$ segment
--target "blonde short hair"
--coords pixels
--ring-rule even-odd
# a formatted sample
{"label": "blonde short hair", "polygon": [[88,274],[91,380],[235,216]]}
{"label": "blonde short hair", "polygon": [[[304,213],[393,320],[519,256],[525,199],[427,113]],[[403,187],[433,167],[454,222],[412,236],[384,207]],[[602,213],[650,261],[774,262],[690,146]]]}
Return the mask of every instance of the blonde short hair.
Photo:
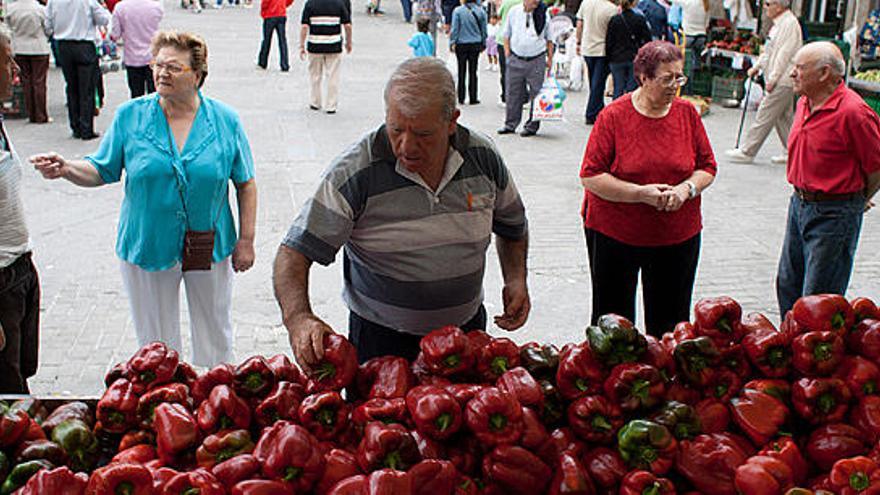
{"label": "blonde short hair", "polygon": [[153,38],[151,44],[151,52],[154,58],[162,48],[169,47],[189,53],[190,57],[190,66],[199,76],[198,88],[202,87],[208,74],[208,49],[205,40],[201,37],[193,33],[173,31],[160,31]]}

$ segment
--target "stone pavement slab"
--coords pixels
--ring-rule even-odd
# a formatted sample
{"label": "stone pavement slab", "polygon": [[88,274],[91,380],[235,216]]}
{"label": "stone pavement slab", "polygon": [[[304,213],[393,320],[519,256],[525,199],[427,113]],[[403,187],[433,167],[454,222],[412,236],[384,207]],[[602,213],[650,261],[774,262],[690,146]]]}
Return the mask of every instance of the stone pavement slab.
{"label": "stone pavement slab", "polygon": [[[271,288],[271,263],[282,236],[332,158],[352,142],[381,123],[383,116],[382,87],[392,68],[410,54],[406,42],[414,28],[400,20],[400,6],[386,0],[386,18],[368,18],[356,0],[353,16],[354,52],[343,59],[339,111],[335,116],[308,110],[306,64],[296,58],[301,0],[296,0],[287,25],[293,64],[289,74],[278,71],[277,48],[273,48],[268,72],[254,66],[262,29],[258,9],[208,9],[199,15],[182,11],[175,1],[165,0],[166,18],[162,27],[191,30],[204,35],[209,44],[209,75],[203,92],[233,106],[241,114],[256,160],[259,201],[255,267],[235,279],[234,312],[237,357],[290,351]],[[120,183],[87,191],[62,182],[46,182],[29,169],[24,184],[26,211],[43,288],[41,368],[31,383],[34,393],[98,394],[103,388],[102,377],[112,364],[129,357],[136,346],[114,251],[116,225],[122,193]],[[590,310],[590,286],[579,212],[582,192],[577,173],[590,128],[583,125],[584,93],[569,93],[565,121],[545,123],[537,137],[495,136],[493,131],[503,122],[503,109],[498,107],[498,73],[480,70],[481,106],[463,106],[461,122],[490,135],[501,150],[527,205],[531,231],[529,278],[533,309],[527,326],[510,336],[519,343],[534,339],[559,343],[582,339]],[[694,297],[728,294],[739,300],[746,311],[761,311],[776,318],[774,280],[790,190],[782,166],[769,165],[769,157],[782,151],[777,138],[771,135],[754,165],[725,164],[722,153],[734,143],[740,112],[714,106],[704,121],[720,163],[717,182],[705,193],[703,247]],[[54,149],[69,158],[81,158],[99,145],[72,139],[68,129],[60,70],[52,68],[49,78],[50,113],[56,122],[44,126],[8,120],[11,137],[22,156]],[[880,296],[880,229],[874,212],[867,214],[849,295]],[[341,300],[341,269],[338,264],[312,270],[312,302],[318,314],[344,333],[348,314]],[[109,127],[114,107],[128,99],[123,72],[106,74],[107,104],[96,124],[99,131]],[[486,306],[491,315],[500,312],[500,275],[493,247],[486,277]],[[438,41],[441,57],[447,57],[445,37]]]}

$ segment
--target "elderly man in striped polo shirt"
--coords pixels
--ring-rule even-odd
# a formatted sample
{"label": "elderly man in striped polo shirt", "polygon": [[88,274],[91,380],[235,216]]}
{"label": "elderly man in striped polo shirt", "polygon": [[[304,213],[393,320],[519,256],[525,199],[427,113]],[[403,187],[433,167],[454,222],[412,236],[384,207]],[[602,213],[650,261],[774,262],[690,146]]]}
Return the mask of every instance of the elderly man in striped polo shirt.
{"label": "elderly man in striped polo shirt", "polygon": [[469,330],[486,328],[486,312],[482,302],[486,252],[494,232],[504,281],[502,299],[505,313],[495,317],[495,325],[511,331],[524,325],[531,307],[526,281],[527,227],[524,207],[509,172],[489,138],[457,124],[456,91],[452,76],[441,61],[427,57],[407,60],[396,68],[385,88],[386,123],[344,151],[326,171],[314,196],[304,205],[285,238],[275,260],[274,287],[296,359],[307,370],[322,357],[324,334],[334,331],[312,312],[308,295],[308,277],[311,263],[330,264],[343,246],[344,298],[350,310],[349,338],[357,349],[360,363],[379,355],[397,355],[413,360],[419,352],[419,337],[438,327],[451,324]]}

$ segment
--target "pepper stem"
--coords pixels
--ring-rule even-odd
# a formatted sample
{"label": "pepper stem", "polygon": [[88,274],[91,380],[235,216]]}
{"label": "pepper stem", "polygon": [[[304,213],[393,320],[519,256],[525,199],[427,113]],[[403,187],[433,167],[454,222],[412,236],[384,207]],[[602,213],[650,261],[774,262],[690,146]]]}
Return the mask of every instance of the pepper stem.
{"label": "pepper stem", "polygon": [[715,388],[715,397],[719,399],[726,395],[730,387],[726,384],[718,384]]}
{"label": "pepper stem", "polygon": [[490,368],[493,374],[500,376],[508,370],[509,363],[507,358],[503,356],[496,356],[491,360]]}
{"label": "pepper stem", "polygon": [[639,399],[640,402],[644,405],[648,401],[649,397],[649,389],[651,384],[648,380],[642,379],[638,379],[633,382],[631,390],[631,395]]}
{"label": "pepper stem", "polygon": [[446,357],[443,361],[444,365],[448,368],[456,368],[461,362],[461,358],[458,354],[453,354]]}
{"label": "pepper stem", "polygon": [[862,385],[862,390],[865,395],[873,395],[877,393],[877,385],[875,381],[869,380]]}
{"label": "pepper stem", "polygon": [[138,377],[140,381],[146,384],[152,383],[156,378],[155,372],[151,370],[147,370],[139,374]]}
{"label": "pepper stem", "polygon": [[108,418],[112,424],[120,424],[125,422],[125,415],[121,412],[114,410],[108,414]]}
{"label": "pepper stem", "polygon": [[202,491],[198,488],[194,487],[191,487],[180,493],[182,494],[180,495],[199,495]]}
{"label": "pepper stem", "polygon": [[784,366],[787,362],[787,357],[786,350],[781,346],[777,346],[770,348],[767,352],[767,360],[772,368],[780,368]]}
{"label": "pepper stem", "polygon": [[441,432],[445,432],[449,427],[452,423],[452,415],[449,413],[444,413],[437,417],[435,422],[437,429]]}
{"label": "pepper stem", "polygon": [[837,329],[843,328],[846,322],[845,317],[842,312],[837,312],[832,316],[831,320],[831,324],[832,328]]}
{"label": "pepper stem", "polygon": [[726,333],[732,333],[733,328],[730,322],[727,317],[722,317],[717,321],[716,328]]}
{"label": "pepper stem", "polygon": [[134,485],[130,482],[124,481],[117,485],[114,491],[114,495],[134,495],[135,491]]}
{"label": "pepper stem", "polygon": [[396,470],[400,469],[402,463],[401,454],[397,451],[393,451],[387,455],[384,460],[384,467]]}
{"label": "pepper stem", "polygon": [[850,487],[858,492],[860,492],[868,488],[870,484],[870,481],[867,475],[863,471],[859,471],[850,475],[849,483]]}
{"label": "pepper stem", "polygon": [[317,381],[322,381],[326,380],[331,379],[335,376],[336,372],[335,366],[331,363],[325,361],[320,364],[316,369],[315,377]]}
{"label": "pepper stem", "polygon": [[817,405],[820,411],[824,414],[828,414],[833,410],[836,405],[836,400],[834,396],[831,392],[827,392],[818,397],[817,401]]}
{"label": "pepper stem", "polygon": [[298,479],[302,475],[303,469],[300,467],[292,466],[288,466],[284,471],[284,475],[282,478],[283,481],[292,481]]}
{"label": "pepper stem", "polygon": [[600,415],[594,415],[591,422],[591,425],[594,430],[605,431],[612,430],[613,426],[604,416]]}
{"label": "pepper stem", "polygon": [[650,447],[642,447],[639,452],[639,458],[645,463],[649,465],[657,460],[657,454],[656,450]]}
{"label": "pepper stem", "polygon": [[489,416],[489,424],[490,430],[495,431],[501,431],[506,427],[507,423],[507,418],[502,414],[495,413]]}
{"label": "pepper stem", "polygon": [[821,342],[814,347],[813,351],[813,355],[816,361],[827,361],[833,357],[832,348],[832,344],[828,342]]}
{"label": "pepper stem", "polygon": [[587,391],[589,387],[587,381],[583,378],[578,378],[575,382],[575,386],[579,391],[583,392]]}
{"label": "pepper stem", "polygon": [[316,420],[323,426],[328,427],[333,426],[335,422],[335,411],[329,408],[321,408],[315,415]]}
{"label": "pepper stem", "polygon": [[226,415],[222,415],[219,421],[220,429],[223,430],[230,428],[234,425],[234,421]]}
{"label": "pepper stem", "polygon": [[226,448],[228,449],[221,449],[216,456],[216,459],[218,463],[235,457],[237,453],[237,449]]}
{"label": "pepper stem", "polygon": [[649,486],[645,487],[643,491],[642,490],[642,495],[660,495],[660,488],[659,482],[655,481]]}
{"label": "pepper stem", "polygon": [[252,391],[256,391],[265,385],[265,381],[262,376],[259,372],[252,372],[247,375],[244,382],[245,389]]}

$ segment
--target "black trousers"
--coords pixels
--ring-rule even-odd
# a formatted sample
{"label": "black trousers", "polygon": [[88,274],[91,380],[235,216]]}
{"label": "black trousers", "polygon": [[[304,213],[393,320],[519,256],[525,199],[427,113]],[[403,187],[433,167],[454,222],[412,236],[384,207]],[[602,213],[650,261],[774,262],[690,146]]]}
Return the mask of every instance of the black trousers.
{"label": "black trousers", "polygon": [[97,79],[96,68],[98,59],[95,44],[90,41],[80,41],[58,40],[58,48],[62,72],[66,83],[66,93],[68,110],[69,124],[74,136],[81,137],[92,135],[94,131],[95,104]]}
{"label": "black trousers", "polygon": [[455,52],[458,64],[458,79],[457,83],[458,95],[458,101],[463,104],[465,100],[466,90],[465,81],[467,77],[467,92],[469,95],[470,103],[476,103],[478,100],[478,81],[477,76],[479,57],[482,50],[481,44],[477,43],[467,43],[455,45]]}
{"label": "black trousers", "polygon": [[[415,360],[420,351],[419,344],[421,336],[401,332],[372,322],[361,317],[354,312],[350,312],[349,325],[349,339],[356,348],[359,363],[363,363],[372,358],[387,355],[402,356],[411,362]],[[461,327],[465,331],[482,330],[486,328],[487,315],[485,307],[481,305],[475,316]]]}
{"label": "black trousers", "polygon": [[286,17],[271,17],[263,20],[263,37],[260,51],[258,57],[258,65],[265,69],[268,65],[268,58],[271,47],[272,36],[273,32],[277,33],[279,47],[280,61],[280,67],[282,71],[289,71],[288,46],[286,35]]}
{"label": "black trousers", "polygon": [[152,71],[149,65],[145,66],[130,66],[126,65],[127,79],[128,85],[130,90],[131,98],[135,98],[155,92],[155,88]]}
{"label": "black trousers", "polygon": [[0,393],[29,394],[27,379],[36,374],[38,363],[40,290],[37,272],[29,253],[25,253],[9,266],[0,269],[0,321],[6,340],[6,346],[0,353]]}
{"label": "black trousers", "polygon": [[506,80],[505,76],[506,68],[506,59],[505,50],[503,44],[499,44],[498,49],[499,71],[500,75],[501,93],[500,99],[502,102],[506,102],[506,97],[505,88]]}
{"label": "black trousers", "polygon": [[672,330],[677,323],[689,320],[692,293],[700,249],[700,233],[683,243],[667,246],[650,247],[634,246],[620,242],[591,229],[585,229],[592,284],[592,307],[591,324],[595,324],[600,316],[610,313],[619,314],[635,322],[635,312],[636,289],[640,271],[643,290],[646,332],[658,338],[664,333]]}

